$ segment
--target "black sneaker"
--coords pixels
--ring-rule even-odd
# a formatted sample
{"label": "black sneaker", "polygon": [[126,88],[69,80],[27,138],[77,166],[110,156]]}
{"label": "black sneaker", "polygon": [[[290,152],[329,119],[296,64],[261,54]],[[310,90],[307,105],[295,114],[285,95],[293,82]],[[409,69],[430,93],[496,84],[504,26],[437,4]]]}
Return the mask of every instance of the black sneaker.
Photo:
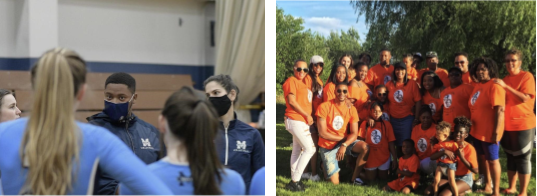
{"label": "black sneaker", "polygon": [[302,187],[304,188],[302,189],[306,189],[308,187],[304,184],[303,183],[302,181],[298,181],[297,184]]}
{"label": "black sneaker", "polygon": [[304,192],[305,190],[303,186],[302,186],[298,183],[291,181],[285,186],[285,190],[286,189],[293,192]]}

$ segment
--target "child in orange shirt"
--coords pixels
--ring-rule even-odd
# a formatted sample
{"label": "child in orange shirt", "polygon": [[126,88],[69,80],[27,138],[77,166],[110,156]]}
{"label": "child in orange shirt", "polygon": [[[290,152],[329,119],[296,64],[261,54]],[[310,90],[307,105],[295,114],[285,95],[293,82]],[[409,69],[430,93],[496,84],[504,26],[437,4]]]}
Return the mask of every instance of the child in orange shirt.
{"label": "child in orange shirt", "polygon": [[420,175],[417,173],[418,167],[420,163],[419,159],[415,153],[414,148],[415,144],[412,139],[407,139],[403,141],[402,147],[403,155],[399,160],[399,165],[398,169],[396,173],[399,175],[398,179],[392,181],[387,184],[383,189],[385,191],[398,191],[403,193],[408,194],[418,186]]}
{"label": "child in orange shirt", "polygon": [[[433,182],[434,192],[433,192],[436,196],[438,193],[438,185],[441,179],[441,175],[447,175],[448,177],[449,184],[456,196],[458,196],[458,189],[457,185],[455,181],[455,172],[457,169],[456,161],[456,157],[451,157],[449,158],[445,155],[438,159],[438,165],[434,175],[434,184]],[[451,132],[451,125],[445,121],[441,121],[436,127],[436,138],[439,143],[434,145],[433,152],[443,151],[445,149],[454,152],[458,151],[458,145],[455,141],[447,140]]]}

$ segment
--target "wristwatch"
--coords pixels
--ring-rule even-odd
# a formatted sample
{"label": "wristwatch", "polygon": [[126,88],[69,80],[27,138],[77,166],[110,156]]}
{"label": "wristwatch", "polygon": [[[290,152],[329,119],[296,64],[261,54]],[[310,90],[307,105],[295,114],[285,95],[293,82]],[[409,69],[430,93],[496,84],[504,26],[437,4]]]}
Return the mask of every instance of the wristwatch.
{"label": "wristwatch", "polygon": [[342,143],[343,146],[348,147],[348,145],[344,143]]}

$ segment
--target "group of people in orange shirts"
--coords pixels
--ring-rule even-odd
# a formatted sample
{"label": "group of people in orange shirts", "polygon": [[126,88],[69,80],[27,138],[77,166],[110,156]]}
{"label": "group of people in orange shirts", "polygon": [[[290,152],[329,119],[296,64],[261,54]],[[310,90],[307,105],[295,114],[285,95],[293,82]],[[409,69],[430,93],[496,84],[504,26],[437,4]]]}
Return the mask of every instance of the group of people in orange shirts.
{"label": "group of people in orange shirts", "polygon": [[[420,53],[406,54],[402,57],[402,62],[391,63],[391,50],[382,49],[379,56],[379,63],[370,68],[371,56],[367,53],[362,53],[355,64],[351,55],[343,55],[332,69],[326,84],[320,79],[324,64],[323,57],[316,55],[311,58],[309,64],[303,60],[297,60],[293,66],[294,76],[289,77],[283,86],[286,103],[285,122],[286,129],[293,135],[293,148],[291,158],[291,180],[285,188],[292,191],[305,191],[301,178],[316,181],[325,179],[339,185],[339,162],[347,156],[348,165],[354,170],[350,182],[359,185],[371,183],[378,179],[387,181],[389,174],[395,174],[399,177],[385,186],[383,190],[409,193],[416,189],[421,179],[431,178],[432,184],[426,188],[425,194],[456,195],[472,191],[472,184],[485,185],[476,192],[499,195],[501,169],[499,161],[499,145],[506,152],[509,186],[501,193],[512,194],[517,192],[516,181],[520,181],[519,195],[525,195],[531,173],[531,155],[536,125],[534,109],[535,95],[535,79],[531,73],[521,70],[523,55],[521,51],[513,48],[505,53],[504,63],[509,75],[499,79],[498,65],[491,58],[479,57],[469,63],[468,54],[461,52],[454,55],[454,66],[448,70],[438,67],[438,54],[433,51],[427,52],[424,59]],[[321,156],[322,178],[317,173],[317,153]],[[423,59],[428,67],[417,70]],[[311,164],[311,172],[305,172],[307,165]],[[474,174],[480,174],[474,183]]]}

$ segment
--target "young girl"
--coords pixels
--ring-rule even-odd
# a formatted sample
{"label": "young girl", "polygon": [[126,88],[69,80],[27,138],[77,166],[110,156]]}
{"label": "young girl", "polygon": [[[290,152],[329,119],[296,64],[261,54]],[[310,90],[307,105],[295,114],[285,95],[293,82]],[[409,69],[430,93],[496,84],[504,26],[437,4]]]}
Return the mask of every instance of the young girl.
{"label": "young girl", "polygon": [[[437,157],[433,157],[438,159],[438,165],[434,174],[434,179],[433,186],[434,190],[433,193],[437,196],[440,181],[442,175],[447,175],[451,189],[453,190],[455,196],[458,196],[458,189],[455,180],[455,172],[457,169],[456,157],[454,154],[451,158],[445,155],[439,158]],[[455,141],[447,140],[451,132],[451,126],[449,123],[442,121],[436,127],[436,138],[439,143],[434,145],[433,149],[432,149],[434,153],[441,152],[447,150],[454,152],[458,150],[459,146]]]}
{"label": "young girl", "polygon": [[383,189],[385,191],[396,191],[401,192],[405,194],[408,194],[418,186],[420,176],[417,172],[419,164],[419,159],[414,150],[414,141],[410,139],[405,139],[402,146],[403,156],[399,160],[399,167],[396,173],[399,175],[398,179],[392,181],[387,184]]}
{"label": "young girl", "polygon": [[[370,98],[372,93],[371,92],[369,88],[364,81],[367,75],[368,69],[367,64],[366,64],[362,62],[359,62],[354,65],[354,69],[359,72],[358,73],[355,78],[354,78],[350,81],[349,90],[349,95],[348,99],[350,99],[353,103],[358,112],[364,110],[364,106]],[[362,121],[367,118],[367,114],[363,116],[358,116],[360,117],[360,121]],[[365,109],[366,111],[369,109]]]}
{"label": "young girl", "polygon": [[420,161],[419,169],[424,175],[432,174],[436,168],[436,161],[431,161],[430,156],[432,152],[431,149],[430,139],[436,135],[436,124],[433,123],[432,118],[432,114],[429,105],[422,105],[419,118],[421,123],[413,128],[411,137],[415,144],[416,153]]}
{"label": "young girl", "polygon": [[445,88],[443,83],[437,74],[431,71],[427,71],[422,74],[421,86],[420,93],[422,97],[422,102],[424,105],[428,105],[431,109],[433,117],[434,122],[439,123],[442,118],[442,110],[443,101],[440,97],[441,93]]}
{"label": "young girl", "polygon": [[[370,97],[372,97],[371,101],[365,103],[362,109],[363,110],[358,111],[360,119],[365,121],[369,119],[371,127],[374,120],[369,118],[370,108],[373,102],[378,102],[382,103],[383,109],[383,113],[381,117],[384,120],[389,121],[390,119],[390,111],[388,105],[389,100],[387,97],[388,93],[389,93],[386,87],[387,86],[380,84],[382,85],[378,85],[375,89],[375,92],[370,95]],[[368,89],[367,93],[371,92]]]}
{"label": "young girl", "polygon": [[[219,159],[214,141],[218,134],[219,119],[216,111],[208,101],[202,100],[195,96],[192,88],[184,87],[168,98],[159,117],[159,128],[160,132],[163,136],[167,151],[167,156],[160,160],[147,166],[175,195],[186,194],[201,194],[205,195],[222,194],[241,195],[246,193],[245,184],[240,174],[233,170],[225,168]],[[133,193],[129,187],[122,186],[119,191],[123,195],[132,195]],[[203,152],[203,156],[200,156],[199,152]]]}
{"label": "young girl", "polygon": [[[391,165],[391,169],[396,169],[397,165],[396,158],[395,146],[394,144],[395,138],[392,127],[390,122],[382,119],[383,109],[382,103],[378,102],[374,102],[370,108],[370,117],[375,121],[372,127],[369,123],[363,122],[359,130],[359,139],[366,141],[369,147],[369,151],[370,155],[365,166],[365,171],[367,181],[372,181],[378,178],[384,181],[388,176],[388,170]],[[390,155],[392,156],[393,162],[390,159]]]}

